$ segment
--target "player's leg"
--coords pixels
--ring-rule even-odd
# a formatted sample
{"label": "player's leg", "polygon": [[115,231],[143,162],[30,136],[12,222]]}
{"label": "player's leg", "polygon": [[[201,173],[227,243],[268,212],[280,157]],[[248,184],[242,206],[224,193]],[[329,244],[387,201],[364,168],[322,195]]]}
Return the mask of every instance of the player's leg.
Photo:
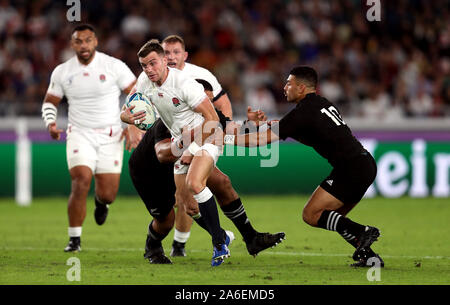
{"label": "player's leg", "polygon": [[193,158],[186,178],[186,184],[194,198],[198,203],[198,208],[208,227],[212,237],[213,245],[218,246],[224,243],[223,231],[221,228],[216,203],[213,195],[209,188],[206,186],[206,182],[214,167],[214,161],[208,153],[202,150]]}
{"label": "player's leg", "polygon": [[[367,152],[361,154],[361,156],[355,160],[347,173],[351,178],[347,178],[347,180],[352,182],[352,193],[348,189],[347,192],[348,196],[342,195],[346,202],[347,203],[335,212],[345,216],[358,204],[371,184],[372,184],[376,176],[377,168],[374,158]],[[371,258],[374,258],[378,260],[380,266],[384,267],[384,263],[380,256],[374,252],[368,244],[372,243],[371,231],[376,235],[373,239],[377,240],[378,235],[380,234],[377,228],[370,227],[369,232],[366,233],[366,237],[360,238],[354,238],[348,235],[341,235],[344,239],[356,249],[353,255],[353,259],[358,261],[351,266],[358,267],[365,267],[371,264],[367,261]]]}
{"label": "player's leg", "polygon": [[68,231],[69,237],[69,243],[63,251],[70,252],[81,251],[81,239],[82,227],[86,214],[86,202],[92,179],[92,170],[86,166],[76,166],[70,169],[71,183],[71,191],[68,202],[68,209],[69,227]]}
{"label": "player's leg", "polygon": [[64,250],[67,252],[81,251],[81,243],[82,227],[86,214],[86,202],[96,162],[97,154],[91,140],[91,135],[88,131],[78,130],[69,126],[67,131],[66,154],[66,158],[71,179],[71,191],[68,202],[68,210],[69,226],[68,230],[69,238],[69,243]]}
{"label": "player's leg", "polygon": [[342,201],[338,199],[319,186],[310,198],[303,211],[303,217],[304,221],[312,226],[338,232],[344,239],[357,249],[352,257],[359,263],[352,265],[358,267],[366,266],[367,260],[371,257],[375,257],[380,260],[380,265],[385,266],[380,257],[370,248],[371,244],[379,238],[379,230],[373,227],[359,224],[351,220],[338,212],[345,206]]}
{"label": "player's leg", "polygon": [[234,235],[230,232],[225,232],[220,226],[220,222],[215,199],[211,191],[206,185],[207,180],[213,169],[219,155],[218,147],[211,144],[205,144],[196,154],[193,158],[186,177],[186,183],[195,200],[198,202],[198,206],[200,213],[206,224],[211,235],[214,248],[212,262],[212,266],[217,266],[221,264],[224,258],[228,257],[230,253],[228,246],[234,238]]}
{"label": "player's leg", "polygon": [[345,170],[339,169],[334,169],[330,175],[321,184],[314,192],[303,210],[303,220],[310,225],[338,232],[342,237],[356,248],[354,259],[359,260],[362,252],[365,262],[370,257],[375,256],[379,258],[370,248],[371,244],[376,241],[379,235],[379,230],[373,227],[359,224],[351,220],[345,216],[360,200],[376,176],[376,165],[372,158],[365,157],[354,160],[353,166],[348,166]]}
{"label": "player's leg", "polygon": [[123,140],[120,139],[122,130],[121,128],[115,128],[111,135],[102,134],[97,136],[97,138],[100,143],[97,153],[98,155],[98,159],[96,163],[95,180],[95,206],[94,217],[97,224],[102,225],[106,220],[108,214],[109,206],[115,199],[119,188],[121,171],[122,167],[124,146],[123,148]]}
{"label": "player's leg", "polygon": [[[175,197],[178,206],[183,207],[184,212],[194,220],[203,229],[210,234],[209,229],[205,221],[200,212],[198,202],[194,198],[192,194],[186,184],[186,178],[187,174],[181,172],[184,172],[183,168],[181,171],[177,171],[177,174],[174,175],[174,179],[176,187]],[[188,166],[184,166],[187,173],[187,169],[188,171]]]}
{"label": "player's leg", "polygon": [[155,264],[171,264],[172,262],[165,254],[162,245],[162,240],[168,235],[170,231],[173,227],[175,219],[175,214],[172,208],[167,214],[159,215],[153,218],[148,227],[147,239],[146,240],[144,257],[148,259],[150,263]]}
{"label": "player's leg", "polygon": [[238,194],[234,189],[228,176],[226,175],[215,166],[207,181],[207,185],[216,197],[221,209],[228,218],[232,221],[243,237],[245,243],[249,254],[256,256],[260,252],[281,242],[285,236],[284,232],[280,232],[275,234],[257,232],[253,227],[248,217],[245,209]]}
{"label": "player's leg", "polygon": [[311,226],[318,227],[332,231],[335,231],[344,236],[347,236],[359,239],[370,227],[354,222],[336,211],[344,205],[344,203],[325,190],[322,186],[319,186],[313,193],[303,210],[303,220]]}
{"label": "player's leg", "polygon": [[[148,227],[148,231],[145,244],[145,250],[144,257],[148,259],[151,264],[172,264],[171,260],[165,255],[162,245],[162,240],[168,235],[174,224],[174,214],[173,207],[175,200],[175,186],[173,180],[173,165],[159,163],[154,153],[145,151],[141,145],[144,141],[146,134],[140,144],[133,152],[128,162],[130,175],[133,185],[153,218]],[[150,148],[153,148],[152,142]]]}
{"label": "player's leg", "polygon": [[108,213],[109,205],[112,204],[116,197],[119,188],[120,180],[120,174],[114,173],[105,173],[101,174],[95,174],[95,206],[94,217],[98,225],[102,225],[105,221],[107,217]]}
{"label": "player's leg", "polygon": [[186,256],[185,245],[190,236],[190,232],[193,220],[192,217],[187,214],[185,208],[184,204],[176,204],[175,227],[174,237],[172,245],[172,249],[170,255],[173,257],[180,256],[182,257]]}

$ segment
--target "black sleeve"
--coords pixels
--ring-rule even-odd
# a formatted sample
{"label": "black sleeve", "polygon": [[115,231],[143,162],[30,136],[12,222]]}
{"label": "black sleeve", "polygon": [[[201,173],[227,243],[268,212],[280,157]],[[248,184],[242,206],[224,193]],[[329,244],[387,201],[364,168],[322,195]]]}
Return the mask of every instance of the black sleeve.
{"label": "black sleeve", "polygon": [[296,139],[299,137],[299,132],[307,122],[308,118],[306,114],[300,112],[298,108],[295,108],[282,118],[279,122],[277,128],[273,128],[273,131],[278,135],[280,139],[284,140],[289,137]]}
{"label": "black sleeve", "polygon": [[162,140],[169,138],[170,140],[171,136],[171,135],[169,131],[162,121],[161,119],[158,119],[152,128],[154,129],[155,140],[155,144],[161,141]]}

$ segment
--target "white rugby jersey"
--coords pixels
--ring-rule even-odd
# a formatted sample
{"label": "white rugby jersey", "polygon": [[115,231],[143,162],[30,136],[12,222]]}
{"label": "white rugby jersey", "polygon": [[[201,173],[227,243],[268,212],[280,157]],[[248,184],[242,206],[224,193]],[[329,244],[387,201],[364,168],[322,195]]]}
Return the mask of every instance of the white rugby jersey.
{"label": "white rugby jersey", "polygon": [[185,67],[184,65],[183,71],[187,73],[192,77],[195,79],[202,79],[208,81],[211,85],[213,89],[213,96],[216,97],[222,90],[222,88],[216,77],[208,70],[199,66],[185,62]]}
{"label": "white rugby jersey", "polygon": [[179,138],[181,135],[181,129],[186,126],[194,127],[200,125],[204,120],[203,116],[199,113],[193,110],[207,97],[203,90],[203,86],[183,71],[173,68],[168,68],[169,72],[167,78],[164,83],[160,86],[152,82],[144,72],[141,73],[136,84],[136,90],[148,97],[156,108],[160,117],[174,138]]}
{"label": "white rugby jersey", "polygon": [[121,124],[120,117],[119,98],[121,91],[130,85],[136,78],[127,65],[120,60],[100,52],[96,51],[93,60],[86,66],[80,63],[76,56],[57,66],[52,73],[49,87],[47,93],[61,98],[65,95],[68,101],[68,123],[81,128],[102,128]]}

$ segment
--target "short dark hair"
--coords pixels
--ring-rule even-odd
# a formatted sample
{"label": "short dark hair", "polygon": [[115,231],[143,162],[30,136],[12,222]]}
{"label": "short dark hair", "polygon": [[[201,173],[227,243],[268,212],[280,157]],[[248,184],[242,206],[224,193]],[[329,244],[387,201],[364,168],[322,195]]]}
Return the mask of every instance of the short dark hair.
{"label": "short dark hair", "polygon": [[71,35],[73,35],[75,32],[80,31],[89,30],[95,34],[95,29],[92,25],[88,24],[80,24],[76,26],[75,26],[72,31]]}
{"label": "short dark hair", "polygon": [[318,77],[317,73],[312,67],[304,66],[297,66],[291,70],[290,75],[294,76],[299,80],[305,83],[306,86],[316,88],[317,86],[318,81]]}
{"label": "short dark hair", "polygon": [[145,57],[152,52],[156,52],[157,54],[165,56],[164,55],[164,50],[160,43],[158,39],[151,39],[142,46],[138,52],[137,55],[142,58]]}
{"label": "short dark hair", "polygon": [[161,42],[164,43],[174,43],[179,42],[182,46],[184,50],[185,48],[185,43],[182,37],[181,37],[177,35],[169,35]]}
{"label": "short dark hair", "polygon": [[195,79],[197,82],[201,84],[204,88],[204,90],[209,91],[213,91],[212,85],[207,81],[202,79]]}

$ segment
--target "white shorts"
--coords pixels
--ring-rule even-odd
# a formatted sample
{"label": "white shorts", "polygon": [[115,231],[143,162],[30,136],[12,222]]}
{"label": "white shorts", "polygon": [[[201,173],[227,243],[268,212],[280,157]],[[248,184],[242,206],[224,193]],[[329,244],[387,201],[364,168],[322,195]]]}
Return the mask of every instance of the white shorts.
{"label": "white shorts", "polygon": [[[217,162],[219,157],[222,153],[218,146],[211,144],[205,144],[199,148],[201,149],[199,150],[204,150],[212,157],[214,162],[214,166],[215,166]],[[186,165],[182,164],[180,158],[174,163],[174,174],[176,175],[187,174],[190,165]]]}
{"label": "white shorts", "polygon": [[93,174],[112,173],[121,173],[122,167],[124,146],[123,145],[124,139],[120,140],[122,129],[120,125],[105,128],[93,129],[84,129],[73,126],[69,124],[67,130],[66,154],[69,171],[73,167],[82,165],[87,166],[92,170]]}

